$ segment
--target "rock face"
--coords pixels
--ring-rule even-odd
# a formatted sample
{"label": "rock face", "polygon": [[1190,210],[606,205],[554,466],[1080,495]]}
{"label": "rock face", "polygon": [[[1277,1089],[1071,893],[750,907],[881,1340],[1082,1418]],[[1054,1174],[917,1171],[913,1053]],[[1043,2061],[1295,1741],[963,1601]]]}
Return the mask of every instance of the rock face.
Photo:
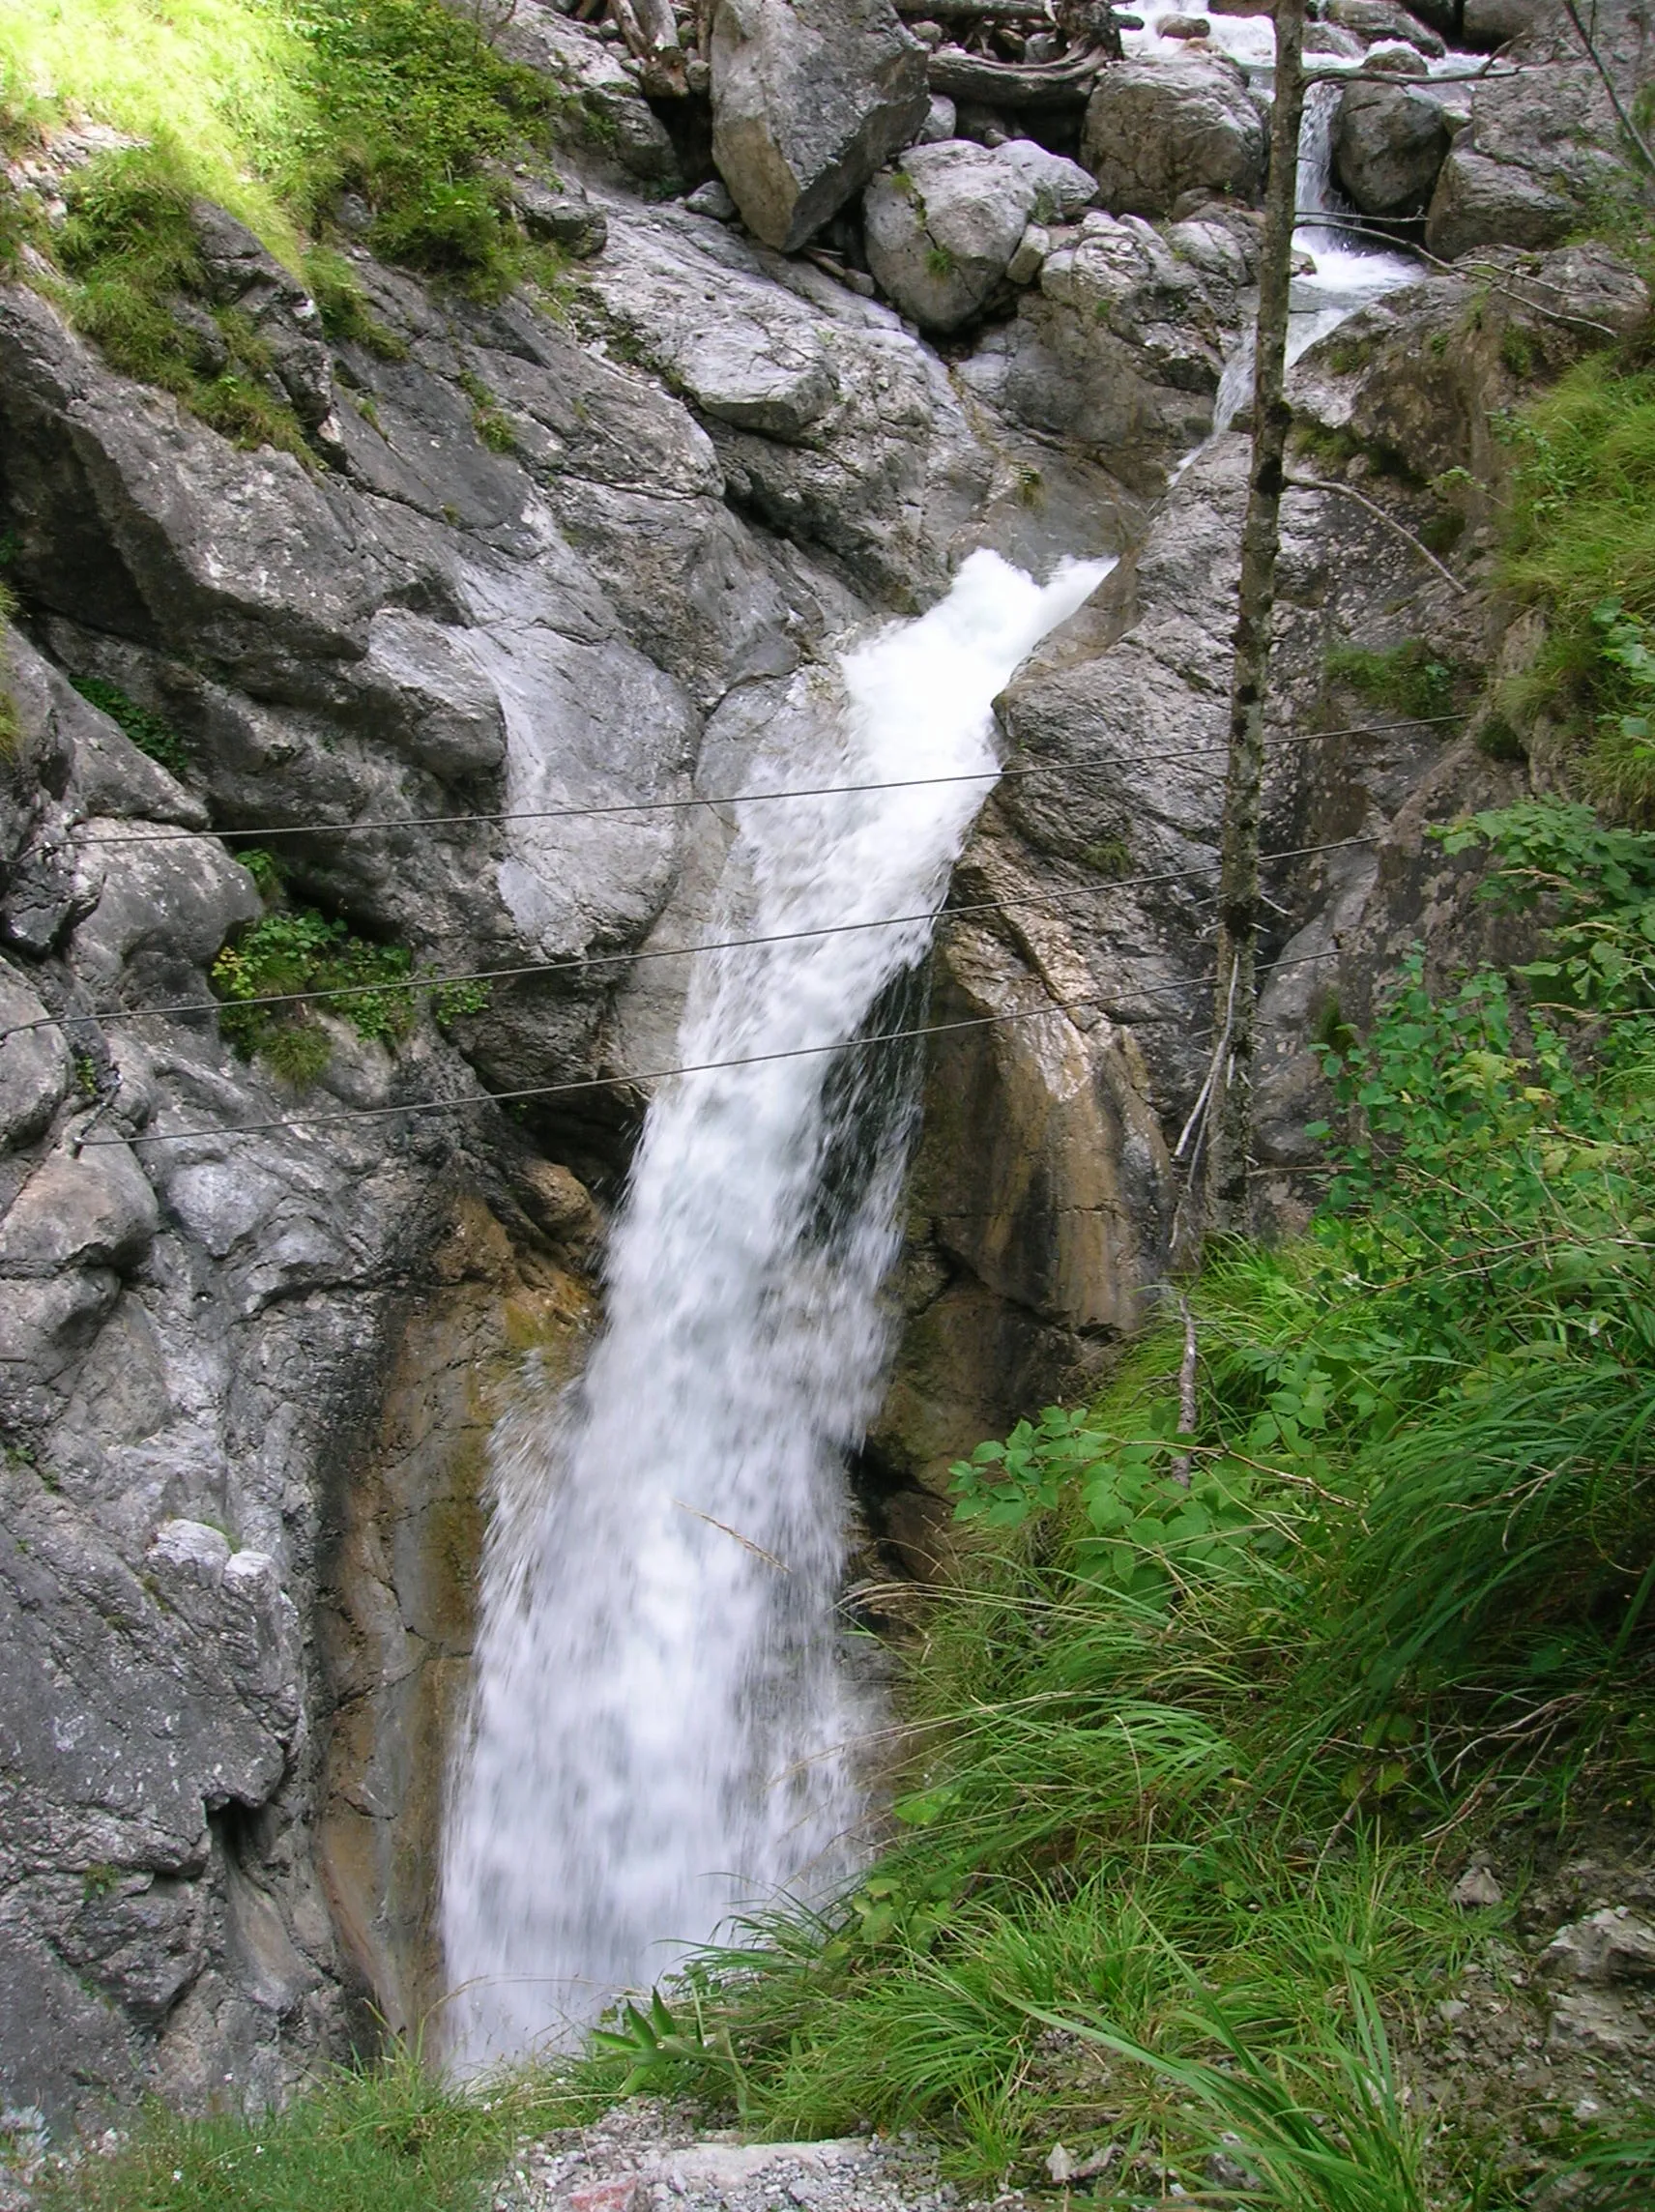
{"label": "rock face", "polygon": [[1103,203],[1113,213],[1153,218],[1169,216],[1181,196],[1198,189],[1249,201],[1258,192],[1263,175],[1266,132],[1259,111],[1249,98],[1240,69],[1224,57],[1187,55],[1175,60],[1118,64],[1103,71],[1087,108],[1080,158],[1096,177]]}
{"label": "rock face", "polygon": [[1441,169],[1429,208],[1425,234],[1428,250],[1445,260],[1493,244],[1541,248],[1558,243],[1579,220],[1585,202],[1595,194],[1624,194],[1632,182],[1618,152],[1618,129],[1609,98],[1588,63],[1562,64],[1476,86],[1468,130],[1461,132]]}
{"label": "rock face", "polygon": [[889,0],[719,0],[713,16],[711,45],[714,160],[747,225],[765,244],[784,251],[795,251],[841,208],[895,151],[915,139],[926,118],[925,47],[903,28]]}
{"label": "rock face", "polygon": [[1009,141],[994,150],[962,139],[912,148],[901,166],[875,179],[865,198],[865,225],[869,267],[901,309],[927,330],[956,330],[979,312],[1007,274],[1031,222],[1079,216],[1096,193],[1090,173],[1029,141]]}
{"label": "rock face", "polygon": [[1252,236],[1223,220],[1197,219],[1160,231],[1138,217],[1113,218],[1094,209],[1076,226],[1052,229],[1036,284],[1024,296],[1014,322],[989,334],[958,375],[975,395],[1049,436],[1081,441],[1106,454],[1121,478],[1132,486],[1158,490],[1170,467],[1208,430],[1226,347],[1240,319],[1239,293],[1252,263]]}
{"label": "rock face", "polygon": [[1380,218],[1418,214],[1425,209],[1449,148],[1450,132],[1443,111],[1436,103],[1399,87],[1361,83],[1347,87],[1341,96],[1334,130],[1333,151],[1336,179],[1360,211]]}

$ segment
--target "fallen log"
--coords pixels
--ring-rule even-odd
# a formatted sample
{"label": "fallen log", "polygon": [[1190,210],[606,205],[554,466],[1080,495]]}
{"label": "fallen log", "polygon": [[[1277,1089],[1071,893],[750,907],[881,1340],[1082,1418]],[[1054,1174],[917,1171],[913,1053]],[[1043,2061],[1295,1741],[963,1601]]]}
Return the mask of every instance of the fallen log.
{"label": "fallen log", "polygon": [[898,15],[911,19],[927,19],[941,23],[1034,23],[1051,29],[1056,21],[1045,0],[897,0]]}
{"label": "fallen log", "polygon": [[937,49],[929,58],[927,74],[930,91],[960,101],[1007,109],[1052,107],[1085,103],[1100,70],[1116,57],[1097,45],[1051,64],[1001,63],[949,46]]}
{"label": "fallen log", "polygon": [[686,58],[681,45],[671,0],[608,0],[609,12],[629,51],[644,65],[645,90],[658,96],[682,96],[686,92],[685,68]]}

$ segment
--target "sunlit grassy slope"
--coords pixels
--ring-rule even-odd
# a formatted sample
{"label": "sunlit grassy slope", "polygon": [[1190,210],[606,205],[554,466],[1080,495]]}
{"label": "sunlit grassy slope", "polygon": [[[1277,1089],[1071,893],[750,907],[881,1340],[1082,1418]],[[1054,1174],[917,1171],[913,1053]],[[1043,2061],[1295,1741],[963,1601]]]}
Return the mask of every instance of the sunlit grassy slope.
{"label": "sunlit grassy slope", "polygon": [[13,127],[89,121],[145,139],[168,138],[185,149],[198,188],[227,206],[291,258],[298,239],[277,180],[293,178],[297,158],[315,133],[315,90],[310,51],[292,19],[296,12],[248,0],[170,0],[163,9],[136,0],[0,0],[0,86]]}

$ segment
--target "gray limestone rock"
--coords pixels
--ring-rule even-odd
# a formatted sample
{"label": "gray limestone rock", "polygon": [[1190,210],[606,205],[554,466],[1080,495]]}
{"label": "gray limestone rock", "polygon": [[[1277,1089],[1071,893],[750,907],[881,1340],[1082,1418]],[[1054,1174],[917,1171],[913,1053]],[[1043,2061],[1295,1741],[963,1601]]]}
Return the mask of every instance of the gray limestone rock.
{"label": "gray limestone rock", "polygon": [[578,259],[589,259],[601,252],[608,239],[608,220],[582,189],[556,189],[533,177],[512,179],[511,197],[530,237],[560,246]]}
{"label": "gray limestone rock", "polygon": [[1655,1927],[1624,1906],[1604,1907],[1560,1929],[1540,1955],[1539,1969],[1553,1980],[1608,1986],[1615,1984],[1655,1985]]}
{"label": "gray limestone rock", "polygon": [[572,24],[542,0],[526,0],[526,4],[507,11],[491,35],[496,50],[508,59],[546,74],[566,97],[558,114],[558,136],[575,146],[583,161],[655,189],[682,189],[678,160],[670,134],[652,109],[623,55]]}
{"label": "gray limestone rock", "polygon": [[1250,201],[1263,182],[1265,130],[1238,68],[1223,56],[1183,55],[1176,59],[1120,63],[1103,72],[1088,104],[1080,158],[1096,177],[1104,205],[1113,213],[1152,217],[1169,215],[1182,193],[1197,189]]}
{"label": "gray limestone rock", "polygon": [[56,1151],[36,1168],[0,1223],[0,1274],[13,1279],[46,1280],[74,1268],[131,1268],[144,1256],[156,1234],[160,1220],[154,1190],[131,1150],[119,1142],[79,1152]]}
{"label": "gray limestone rock", "polygon": [[1157,489],[1168,468],[1210,428],[1211,411],[1230,334],[1239,321],[1238,287],[1246,263],[1226,233],[1202,223],[1195,253],[1173,250],[1178,234],[1163,235],[1140,218],[1116,218],[1094,210],[1074,229],[1055,229],[1035,285],[1024,294],[1015,322],[990,335],[957,373],[973,393],[1013,420],[1052,436],[1081,441],[1133,488]]}
{"label": "gray limestone rock", "polygon": [[1347,87],[1341,96],[1334,130],[1333,154],[1336,179],[1362,213],[1382,218],[1421,213],[1429,201],[1451,140],[1444,113],[1436,103],[1398,87],[1359,83]]}
{"label": "gray limestone rock", "polygon": [[924,46],[903,28],[889,0],[719,0],[711,23],[713,159],[748,227],[769,247],[795,251],[854,196],[890,155],[912,142],[927,114]]}
{"label": "gray limestone rock", "polygon": [[798,439],[827,414],[840,395],[838,380],[826,345],[817,334],[805,328],[795,335],[780,335],[758,324],[735,322],[697,333],[674,354],[674,368],[687,394],[705,414],[735,427],[785,439]]}
{"label": "gray limestone rock", "polygon": [[68,1089],[71,1076],[70,1055],[60,1030],[49,1021],[44,1004],[19,972],[8,964],[0,964],[0,1150],[29,1143],[44,1132]]}
{"label": "gray limestone rock", "polygon": [[307,429],[316,430],[330,415],[334,399],[331,361],[315,303],[249,230],[213,202],[199,199],[191,203],[191,217],[211,296],[218,306],[236,308],[251,325],[267,350],[278,388]]}
{"label": "gray limestone rock", "polygon": [[1440,57],[1446,50],[1443,37],[1396,0],[1327,0],[1324,18],[1372,42],[1398,40],[1407,42],[1426,56]]}
{"label": "gray limestone rock", "polygon": [[1034,207],[1034,189],[993,150],[959,139],[912,149],[901,168],[877,177],[865,196],[865,229],[870,268],[879,283],[901,310],[925,328],[948,332],[975,316],[1004,276]]}
{"label": "gray limestone rock", "polygon": [[1530,247],[1552,246],[1564,236],[1576,218],[1572,200],[1526,167],[1491,160],[1463,143],[1452,148],[1442,165],[1431,199],[1425,235],[1429,250],[1444,261],[1494,244]]}
{"label": "gray limestone rock", "polygon": [[[864,199],[868,262],[878,281],[903,311],[926,329],[954,330],[978,313],[1006,276],[1031,219],[1069,218],[1083,211],[1096,191],[1090,173],[1029,141],[1009,141],[994,149],[958,139],[912,148],[899,167],[876,177]],[[1016,281],[1030,281],[1038,261]]]}
{"label": "gray limestone rock", "polygon": [[1459,134],[1443,165],[1428,211],[1425,241],[1431,252],[1449,261],[1474,248],[1500,245],[1539,248],[1556,244],[1579,222],[1584,203],[1598,194],[1626,195],[1633,182],[1619,152],[1618,125],[1601,82],[1586,62],[1561,64],[1478,84],[1473,92],[1469,128]]}

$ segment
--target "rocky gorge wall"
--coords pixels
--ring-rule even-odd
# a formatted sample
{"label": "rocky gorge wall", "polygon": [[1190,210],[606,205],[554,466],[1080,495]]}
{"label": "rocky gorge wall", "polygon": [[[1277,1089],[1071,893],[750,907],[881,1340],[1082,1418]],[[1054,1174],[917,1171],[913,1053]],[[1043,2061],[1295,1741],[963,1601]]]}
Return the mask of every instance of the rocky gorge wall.
{"label": "rocky gorge wall", "polygon": [[[988,83],[889,11],[724,0],[671,95],[558,8],[522,0],[502,42],[578,95],[587,129],[557,150],[558,185],[515,181],[524,224],[560,225],[579,255],[558,296],[481,305],[381,264],[340,228],[380,340],[326,339],[309,297],[221,210],[195,214],[213,281],[258,321],[310,451],[237,451],[163,394],[117,376],[34,284],[0,286],[0,532],[21,611],[5,643],[17,733],[0,789],[0,1398],[7,1443],[0,1575],[0,2101],[73,2120],[150,2084],[184,2105],[275,2097],[371,2023],[417,2026],[441,1994],[428,1931],[443,1759],[464,1680],[488,1424],[529,1356],[549,1387],[580,1360],[602,1235],[653,1070],[671,1066],[683,964],[652,956],[695,940],[747,771],[847,629],[930,602],[966,551],[985,543],[1042,572],[1063,554],[1120,554],[1114,575],[1023,670],[1000,704],[1012,765],[957,874],[934,972],[934,1018],[1061,1011],[938,1040],[930,1060],[891,1388],[861,1469],[874,1531],[909,1565],[937,1558],[948,1460],[1099,1365],[1144,1316],[1167,1259],[1176,1138],[1206,1063],[1206,968],[1245,436],[1206,438],[1224,358],[1246,323],[1263,134],[1241,73],[1219,52],[1145,50],[1056,104],[991,109],[935,88]],[[1358,1021],[1415,935],[1444,960],[1475,940],[1469,880],[1421,828],[1522,782],[1467,727],[1391,719],[1327,674],[1330,644],[1417,641],[1466,672],[1515,651],[1493,575],[1500,412],[1582,348],[1647,316],[1640,279],[1607,248],[1558,243],[1618,157],[1607,104],[1536,17],[1515,123],[1509,78],[1455,99],[1428,196],[1445,267],[1357,316],[1294,371],[1312,455],[1287,504],[1273,734],[1352,733],[1278,752],[1267,798],[1273,931],[1261,1208],[1293,1219],[1315,1073],[1307,1042],[1331,1006]],[[304,1091],[220,1034],[206,971],[266,907],[227,830],[278,845],[286,893],[442,975],[534,969],[388,1044],[324,1013],[329,1062]],[[1400,9],[1330,0],[1327,34],[1387,51],[1412,38]],[[102,684],[176,736],[175,775],[69,681]],[[18,171],[48,201],[86,150],[65,141]],[[1453,545],[1450,583],[1387,524]],[[1495,211],[1443,238],[1437,200]],[[1638,23],[1625,19],[1615,66],[1637,71]]]}

